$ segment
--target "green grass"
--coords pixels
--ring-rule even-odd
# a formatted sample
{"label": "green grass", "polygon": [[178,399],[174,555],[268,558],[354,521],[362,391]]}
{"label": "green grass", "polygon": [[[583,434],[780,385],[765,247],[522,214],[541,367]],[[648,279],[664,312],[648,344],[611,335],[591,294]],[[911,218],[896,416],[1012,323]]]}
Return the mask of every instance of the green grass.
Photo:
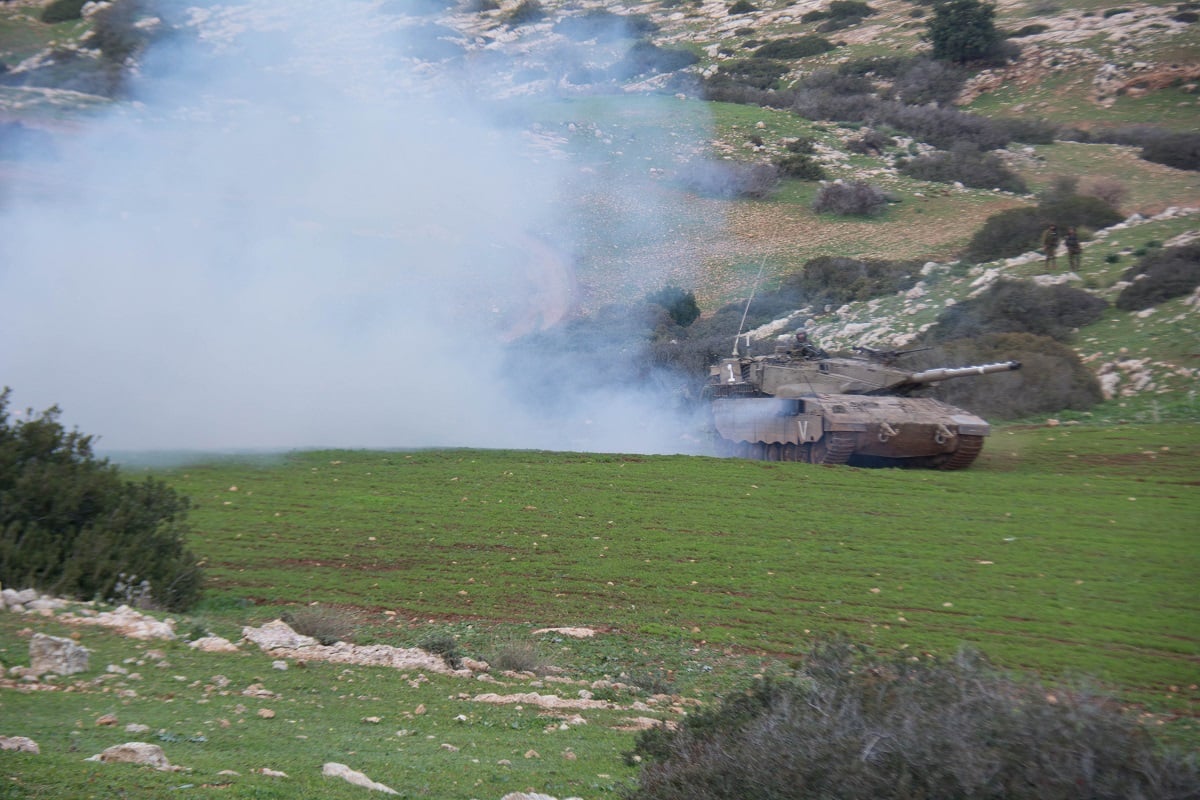
{"label": "green grass", "polygon": [[[1195,744],[1200,695],[1194,682],[1200,642],[1196,533],[1200,431],[1194,424],[1013,427],[995,432],[975,468],[961,473],[833,468],[714,459],[508,451],[322,451],[151,469],[194,500],[192,547],[206,561],[208,599],[176,628],[184,636],[209,630],[236,641],[242,628],[311,602],[355,616],[358,642],[415,647],[432,636],[453,637],[463,655],[486,658],[505,646],[526,645],[576,684],[501,678],[503,684],[315,662],[280,672],[251,645],[236,656],[198,653],[181,642],[134,642],[91,627],[73,629],[92,653],[92,671],[57,683],[76,685],[72,693],[0,690],[2,733],[37,739],[43,755],[5,755],[10,778],[0,786],[0,797],[174,797],[183,787],[229,785],[222,797],[358,796],[360,790],[319,775],[322,762],[340,761],[412,797],[497,797],[520,790],[589,797],[610,796],[635,773],[620,761],[634,734],[616,729],[629,716],[676,717],[661,702],[633,710],[632,701],[650,699],[631,685],[670,684],[682,703],[722,696],[760,673],[787,667],[821,638],[842,634],[889,652],[944,654],[973,645],[1002,666],[1054,681],[1086,679],[1140,709],[1169,737]],[[613,707],[580,712],[588,721],[558,729],[569,713],[469,701],[480,692],[542,692],[568,697],[604,678],[594,692]],[[138,739],[159,743],[186,774],[82,761],[111,744]],[[73,630],[55,621],[0,613],[0,662],[26,664],[28,630],[68,636]],[[593,639],[532,635],[535,626],[590,626],[601,632]],[[241,694],[255,683],[275,694],[264,699]],[[118,727],[96,727],[97,716],[116,713]],[[148,734],[123,731],[131,721],[150,726]],[[254,772],[263,767],[287,772],[287,780]],[[104,672],[112,663],[138,675]]]}

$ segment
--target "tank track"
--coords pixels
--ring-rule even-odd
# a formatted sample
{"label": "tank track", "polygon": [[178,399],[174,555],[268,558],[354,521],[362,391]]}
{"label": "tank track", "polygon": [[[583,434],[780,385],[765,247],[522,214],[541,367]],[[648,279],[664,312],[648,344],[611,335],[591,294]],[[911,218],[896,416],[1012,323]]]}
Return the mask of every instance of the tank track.
{"label": "tank track", "polygon": [[959,434],[959,445],[955,452],[944,462],[936,468],[945,471],[963,469],[972,464],[983,448],[984,437],[976,435],[965,435]]}
{"label": "tank track", "polygon": [[809,445],[781,444],[758,442],[735,442],[722,438],[717,441],[717,454],[723,457],[730,456],[753,460],[803,462],[832,466],[846,464],[852,455],[855,447],[855,439],[854,434],[835,433],[830,434],[821,441]]}

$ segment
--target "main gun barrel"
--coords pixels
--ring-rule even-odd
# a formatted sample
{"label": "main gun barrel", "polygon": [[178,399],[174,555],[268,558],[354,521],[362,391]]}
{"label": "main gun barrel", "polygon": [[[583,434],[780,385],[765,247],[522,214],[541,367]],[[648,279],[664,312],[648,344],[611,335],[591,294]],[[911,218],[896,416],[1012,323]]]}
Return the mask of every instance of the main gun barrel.
{"label": "main gun barrel", "polygon": [[1021,363],[1017,361],[1008,361],[957,368],[937,368],[914,373],[907,379],[906,383],[915,384],[931,383],[954,378],[989,374],[1017,370],[1021,368]]}

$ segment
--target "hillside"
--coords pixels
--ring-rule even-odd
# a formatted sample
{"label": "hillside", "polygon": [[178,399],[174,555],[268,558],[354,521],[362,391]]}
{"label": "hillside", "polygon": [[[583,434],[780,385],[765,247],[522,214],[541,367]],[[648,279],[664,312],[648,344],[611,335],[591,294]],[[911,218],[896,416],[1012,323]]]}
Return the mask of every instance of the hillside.
{"label": "hillside", "polygon": [[[38,20],[45,3],[18,0],[0,5],[0,114],[13,145],[0,149],[1,205],[24,240],[13,251],[48,261],[44,286],[18,281],[7,296],[53,294],[50,284],[89,285],[77,302],[102,295],[126,322],[116,340],[145,349],[162,403],[208,402],[177,417],[175,427],[243,411],[223,399],[235,393],[289,403],[279,385],[305,386],[314,356],[353,394],[404,394],[399,377],[372,386],[373,365],[447,325],[472,342],[506,342],[673,284],[694,292],[704,314],[773,286],[817,255],[925,262],[923,280],[904,295],[797,309],[761,335],[805,322],[827,346],[902,345],[928,328],[942,310],[1007,277],[1076,286],[1112,302],[1122,290],[1124,272],[1149,250],[1191,242],[1199,229],[1200,173],[1145,159],[1146,142],[1197,130],[1200,30],[1189,4],[1002,2],[994,10],[1006,54],[990,66],[945,67],[925,60],[931,5],[896,0],[866,4],[670,2],[619,5],[527,0],[519,3],[375,2],[346,6],[200,3],[184,8],[124,2],[51,25]],[[1136,313],[1112,311],[1070,341],[1113,397],[1167,391],[1186,415],[1195,378],[1195,294]],[[1081,273],[1043,270],[1036,256],[964,264],[961,253],[990,216],[1031,207],[1061,180],[1113,198],[1126,223],[1086,236]],[[97,364],[107,409],[83,408],[92,398],[63,376],[44,382],[32,365],[65,353],[61,345],[42,356],[29,353],[11,379],[34,407],[61,401],[118,447],[198,445],[167,434],[133,435],[151,409],[114,418],[128,367],[73,345],[68,358]],[[913,178],[905,163],[948,151],[955,133],[915,134],[911,123],[973,126],[990,119],[1004,144],[986,152],[1025,188],[1019,191]],[[775,167],[800,142],[826,181],[864,181],[886,194],[888,205],[870,217],[814,212],[822,181],[784,176],[766,191],[739,195],[726,168]],[[209,447],[290,445],[305,408],[247,425],[262,435],[201,438]],[[249,344],[248,361],[273,364],[286,378],[241,385],[216,355]],[[192,298],[181,328],[162,349],[139,340],[182,295]],[[425,443],[408,432],[372,439],[365,425],[302,440],[300,444]],[[367,405],[348,415],[326,381],[305,391],[322,419],[362,419]],[[806,116],[820,85],[835,88],[820,101],[849,103],[839,115]],[[59,317],[104,330],[108,316],[88,306]],[[21,323],[52,312],[25,304],[0,333],[18,336]],[[505,356],[491,344],[477,357],[489,383]],[[437,444],[489,444],[489,434],[467,429]],[[46,252],[47,230],[74,224],[77,235]],[[193,361],[190,382],[163,360],[170,351]],[[265,332],[251,309],[265,309],[283,328]],[[213,337],[199,353],[183,329]],[[131,281],[127,289],[102,279],[108,270]],[[495,444],[566,444],[516,437]]]}

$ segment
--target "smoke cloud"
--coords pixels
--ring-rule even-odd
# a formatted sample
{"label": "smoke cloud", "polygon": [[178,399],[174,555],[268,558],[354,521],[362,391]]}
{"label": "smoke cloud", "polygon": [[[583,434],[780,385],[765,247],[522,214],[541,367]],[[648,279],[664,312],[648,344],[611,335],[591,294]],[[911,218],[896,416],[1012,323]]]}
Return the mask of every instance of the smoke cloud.
{"label": "smoke cloud", "polygon": [[[415,29],[365,3],[257,2],[188,11],[188,37],[175,37],[146,54],[138,104],[123,104],[57,138],[58,156],[27,183],[12,177],[0,191],[0,384],[13,387],[12,409],[62,407],[64,424],[99,437],[99,451],[465,446],[678,453],[692,449],[687,424],[666,414],[664,399],[635,392],[599,393],[555,418],[544,418],[521,401],[522,376],[505,373],[504,343],[560,321],[573,307],[584,237],[563,198],[580,176],[580,165],[540,152],[527,124],[498,123],[485,94],[503,91],[464,66],[440,73],[397,52]],[[638,226],[653,224],[642,197]],[[615,228],[608,250],[625,246]]]}

